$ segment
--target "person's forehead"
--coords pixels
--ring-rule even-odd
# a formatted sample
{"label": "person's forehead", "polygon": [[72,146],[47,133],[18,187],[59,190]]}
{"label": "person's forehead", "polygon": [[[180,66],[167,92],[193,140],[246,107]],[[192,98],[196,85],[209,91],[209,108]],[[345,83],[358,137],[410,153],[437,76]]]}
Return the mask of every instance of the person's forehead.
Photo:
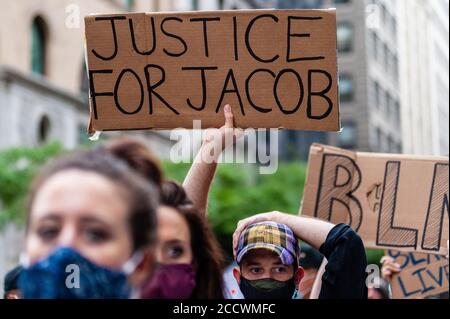
{"label": "person's forehead", "polygon": [[190,233],[189,226],[185,218],[178,212],[174,208],[166,206],[160,206],[158,209],[158,235],[159,239],[164,241],[173,240],[177,239],[182,241],[186,240],[190,240]]}
{"label": "person's forehead", "polygon": [[128,208],[125,199],[120,194],[119,188],[106,178],[93,172],[87,172],[79,170],[67,170],[56,174],[49,178],[41,187],[37,193],[32,208],[32,216],[31,220],[37,220],[46,217],[49,213],[54,214],[56,213],[62,217],[68,213],[68,217],[74,218],[76,213],[80,213],[80,216],[84,216],[88,213],[94,215],[101,214],[101,220],[112,222],[117,219],[121,220],[127,214]]}

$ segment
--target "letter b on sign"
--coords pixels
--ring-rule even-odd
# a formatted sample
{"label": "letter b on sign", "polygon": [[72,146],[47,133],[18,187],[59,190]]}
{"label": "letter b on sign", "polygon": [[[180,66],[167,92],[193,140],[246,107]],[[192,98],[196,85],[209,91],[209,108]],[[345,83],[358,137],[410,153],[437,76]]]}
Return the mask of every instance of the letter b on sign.
{"label": "letter b on sign", "polygon": [[[357,232],[362,224],[362,208],[360,202],[353,194],[359,187],[361,183],[361,171],[353,159],[347,156],[331,154],[324,154],[320,175],[320,179],[315,212],[314,214],[317,218],[330,221],[332,220],[333,209],[336,203],[340,203],[343,208],[347,211],[349,219],[348,224]],[[350,203],[354,203],[353,208],[350,207]]]}

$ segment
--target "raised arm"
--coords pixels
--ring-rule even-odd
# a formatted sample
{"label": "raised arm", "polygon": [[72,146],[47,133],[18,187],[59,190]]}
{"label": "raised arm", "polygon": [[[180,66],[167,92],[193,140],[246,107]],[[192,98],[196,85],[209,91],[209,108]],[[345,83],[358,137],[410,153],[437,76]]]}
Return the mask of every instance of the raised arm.
{"label": "raised arm", "polygon": [[306,242],[318,251],[325,242],[329,233],[336,226],[331,223],[316,219],[298,216],[277,212],[271,212],[253,216],[239,222],[233,237],[233,247],[236,248],[238,243],[239,237],[243,230],[250,225],[261,222],[268,221],[272,221],[278,223],[287,225],[294,233],[297,238]]}
{"label": "raised arm", "polygon": [[366,273],[367,261],[363,243],[359,235],[348,226],[344,224],[334,225],[327,222],[311,218],[289,215],[277,212],[272,212],[251,217],[240,222],[233,237],[233,245],[235,253],[240,234],[247,226],[258,222],[271,221],[286,225],[291,228],[297,238],[306,242],[321,252],[328,261],[322,279],[319,299],[367,299]]}
{"label": "raised arm", "polygon": [[235,143],[237,139],[243,135],[243,131],[239,129],[234,129],[234,117],[232,111],[231,106],[227,105],[224,107],[225,125],[218,129],[208,130],[201,147],[183,183],[183,186],[188,196],[199,210],[200,214],[205,217],[207,213],[207,208],[208,196],[213,179],[217,168],[217,164],[221,154],[227,147]]}

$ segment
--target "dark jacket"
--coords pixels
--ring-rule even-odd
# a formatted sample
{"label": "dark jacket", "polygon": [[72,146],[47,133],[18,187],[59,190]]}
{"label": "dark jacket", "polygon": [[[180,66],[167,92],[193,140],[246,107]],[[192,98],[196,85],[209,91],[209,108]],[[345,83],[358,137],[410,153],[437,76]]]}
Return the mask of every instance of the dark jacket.
{"label": "dark jacket", "polygon": [[366,275],[367,260],[363,243],[358,234],[347,225],[343,224],[339,224],[332,229],[328,235],[325,243],[321,246],[320,251],[328,260],[322,279],[322,284],[319,299],[367,299],[368,293],[368,289],[366,285]]}

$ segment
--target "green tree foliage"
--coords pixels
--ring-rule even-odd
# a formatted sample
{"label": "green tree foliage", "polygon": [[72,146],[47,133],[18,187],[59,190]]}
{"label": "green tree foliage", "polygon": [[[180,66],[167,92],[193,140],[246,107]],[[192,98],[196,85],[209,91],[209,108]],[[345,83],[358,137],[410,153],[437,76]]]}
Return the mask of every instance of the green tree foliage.
{"label": "green tree foliage", "polygon": [[[252,215],[276,210],[294,214],[298,213],[306,175],[306,163],[280,163],[277,172],[272,175],[260,175],[258,167],[254,165],[220,164],[209,197],[208,218],[223,247],[229,252],[231,251],[231,237],[238,221]],[[181,182],[184,178],[189,168],[188,164],[175,164],[164,162],[164,169],[168,177]]]}
{"label": "green tree foliage", "polygon": [[20,225],[25,224],[25,208],[26,198],[31,180],[42,165],[50,158],[62,152],[62,146],[58,143],[54,143],[38,148],[16,148],[0,152],[0,229],[8,222],[13,221]]}
{"label": "green tree foliage", "polygon": [[[209,197],[208,218],[224,250],[231,254],[231,237],[239,220],[255,214],[277,210],[297,215],[303,194],[303,189],[306,177],[306,164],[298,162],[292,163],[279,163],[279,167],[276,173],[272,175],[260,175],[258,166],[245,164],[220,164]],[[18,148],[0,152],[0,230],[8,222],[14,222],[22,226],[25,222],[25,205],[30,183],[40,167],[51,158],[63,152],[62,146],[56,142],[39,148]],[[168,178],[182,182],[191,164],[176,164],[164,160],[163,167]],[[369,263],[378,263],[383,251],[368,251]]]}
{"label": "green tree foliage", "polygon": [[368,262],[368,264],[374,264],[380,266],[381,266],[381,262],[380,264],[381,259],[385,254],[384,255],[384,250],[374,249],[366,249],[366,253]]}

